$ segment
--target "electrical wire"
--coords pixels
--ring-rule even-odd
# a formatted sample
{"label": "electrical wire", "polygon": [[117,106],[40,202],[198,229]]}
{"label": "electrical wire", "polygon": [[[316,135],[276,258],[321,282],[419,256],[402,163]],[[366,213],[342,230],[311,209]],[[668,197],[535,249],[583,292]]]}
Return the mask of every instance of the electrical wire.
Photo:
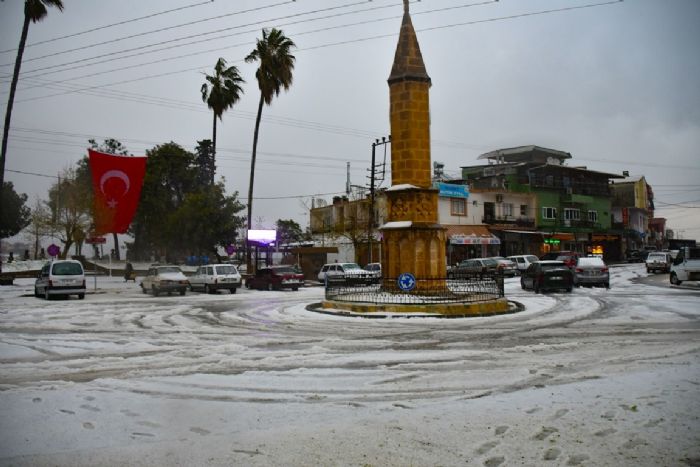
{"label": "electrical wire", "polygon": [[[93,28],[79,32],[31,43],[25,45],[25,49],[28,48],[43,44],[74,37],[126,24],[151,18],[162,15],[195,7],[213,3],[213,0],[208,0],[168,10],[161,11],[143,16],[130,19]],[[16,52],[18,49],[7,49],[9,50],[0,51],[0,53]]]}

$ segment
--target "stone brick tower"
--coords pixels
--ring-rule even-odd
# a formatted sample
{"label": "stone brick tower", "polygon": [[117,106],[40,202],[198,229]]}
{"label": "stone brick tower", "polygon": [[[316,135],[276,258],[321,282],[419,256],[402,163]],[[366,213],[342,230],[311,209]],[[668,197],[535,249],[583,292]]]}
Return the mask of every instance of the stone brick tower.
{"label": "stone brick tower", "polygon": [[408,0],[404,0],[404,13],[393,65],[388,81],[390,92],[391,154],[392,186],[387,190],[388,208],[387,222],[382,226],[382,264],[385,278],[396,278],[403,273],[412,273],[418,280],[418,288],[431,288],[431,283],[421,283],[420,279],[446,277],[445,229],[438,224],[438,190],[432,188],[431,169],[429,91],[431,80],[427,73],[409,13]]}

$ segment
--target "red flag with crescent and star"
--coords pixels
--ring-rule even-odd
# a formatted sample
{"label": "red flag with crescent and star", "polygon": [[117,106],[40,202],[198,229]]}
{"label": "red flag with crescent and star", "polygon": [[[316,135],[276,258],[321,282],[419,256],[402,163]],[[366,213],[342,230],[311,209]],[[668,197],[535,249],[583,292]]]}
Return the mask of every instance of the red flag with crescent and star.
{"label": "red flag with crescent and star", "polygon": [[94,235],[101,235],[107,233],[126,233],[138,206],[146,165],[147,157],[136,157],[108,154],[88,149],[90,169],[92,174],[94,197],[94,216],[95,226]]}

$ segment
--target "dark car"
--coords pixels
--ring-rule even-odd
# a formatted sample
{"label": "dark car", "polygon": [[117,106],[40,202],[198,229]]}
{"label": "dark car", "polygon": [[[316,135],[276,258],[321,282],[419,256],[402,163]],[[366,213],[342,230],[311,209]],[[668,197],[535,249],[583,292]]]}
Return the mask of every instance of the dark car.
{"label": "dark car", "polygon": [[269,290],[291,289],[296,292],[304,283],[304,278],[303,274],[296,272],[295,268],[291,266],[274,266],[270,267],[264,267],[257,270],[254,276],[247,279],[245,284],[248,289]]}
{"label": "dark car", "polygon": [[549,290],[558,290],[562,289],[571,292],[573,288],[573,274],[563,261],[549,260],[546,260],[532,263],[521,275],[521,285],[522,289],[532,289],[537,293]]}
{"label": "dark car", "polygon": [[496,274],[498,265],[498,262],[492,258],[477,258],[473,259],[468,259],[461,262],[455,267],[448,271],[448,277],[457,279],[470,277]]}

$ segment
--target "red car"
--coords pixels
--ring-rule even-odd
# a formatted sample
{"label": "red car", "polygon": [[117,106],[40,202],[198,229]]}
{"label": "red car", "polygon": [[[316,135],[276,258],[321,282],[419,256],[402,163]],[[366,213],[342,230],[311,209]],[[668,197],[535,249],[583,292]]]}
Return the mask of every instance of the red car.
{"label": "red car", "polygon": [[565,251],[551,252],[547,253],[540,257],[540,260],[550,260],[563,261],[567,267],[573,269],[576,265],[578,258],[582,256],[579,252],[569,251],[563,250]]}
{"label": "red car", "polygon": [[253,277],[246,279],[246,286],[248,289],[269,290],[279,290],[287,288],[296,291],[304,285],[304,278],[303,274],[299,273],[291,266],[272,266],[258,269]]}

